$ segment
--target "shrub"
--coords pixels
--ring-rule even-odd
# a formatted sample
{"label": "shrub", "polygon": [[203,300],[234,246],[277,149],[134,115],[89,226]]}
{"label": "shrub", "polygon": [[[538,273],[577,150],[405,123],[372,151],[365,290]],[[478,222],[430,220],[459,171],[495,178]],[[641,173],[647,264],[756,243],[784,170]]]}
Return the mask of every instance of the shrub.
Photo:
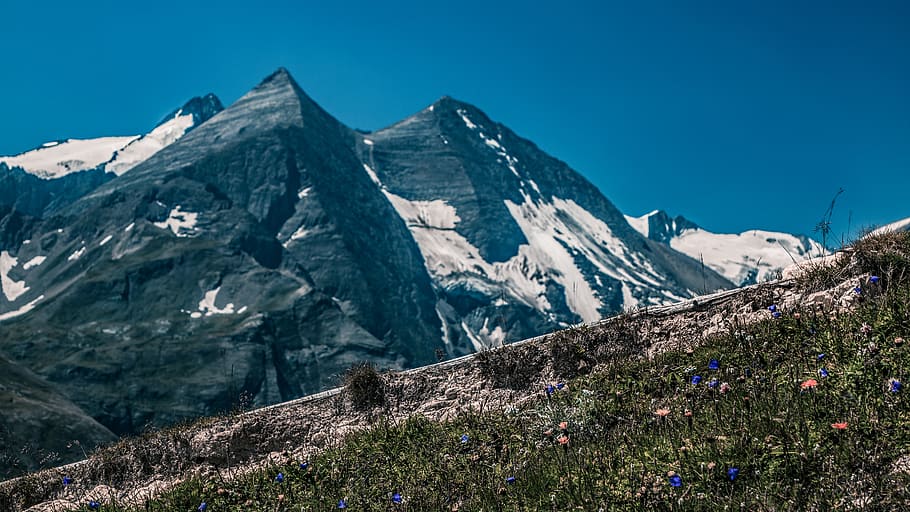
{"label": "shrub", "polygon": [[362,362],[354,365],[345,373],[344,382],[345,390],[355,410],[368,410],[385,403],[385,385],[375,366],[370,363]]}

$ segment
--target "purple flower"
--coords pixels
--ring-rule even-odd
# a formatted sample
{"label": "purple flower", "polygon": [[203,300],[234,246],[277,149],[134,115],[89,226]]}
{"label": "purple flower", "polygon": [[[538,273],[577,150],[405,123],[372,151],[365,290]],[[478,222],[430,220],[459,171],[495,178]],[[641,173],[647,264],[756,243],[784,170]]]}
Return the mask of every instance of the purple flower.
{"label": "purple flower", "polygon": [[873,275],[869,278],[869,279],[872,284],[875,284],[879,282],[880,278],[879,276]]}
{"label": "purple flower", "polygon": [[275,478],[275,481],[279,483],[281,483],[284,481],[284,477],[283,473],[279,472]]}
{"label": "purple flower", "polygon": [[731,481],[734,481],[737,476],[739,472],[739,468],[735,467],[730,467],[727,471],[728,476]]}
{"label": "purple flower", "polygon": [[197,510],[201,512],[204,512],[207,508],[207,504],[206,502],[202,502],[198,507]]}
{"label": "purple flower", "polygon": [[696,385],[698,384],[702,381],[702,377],[699,375],[695,375],[691,377],[691,384]]}
{"label": "purple flower", "polygon": [[345,499],[340,499],[337,507],[339,509],[345,509],[347,508],[347,504]]}
{"label": "purple flower", "polygon": [[669,477],[669,482],[671,486],[676,487],[681,487],[682,483],[682,480],[680,476],[674,474],[673,476]]}
{"label": "purple flower", "polygon": [[397,504],[399,504],[402,502],[402,498],[401,494],[396,492],[392,496],[392,501]]}
{"label": "purple flower", "polygon": [[889,382],[889,388],[890,392],[895,393],[899,392],[900,391],[902,387],[902,383],[896,379],[891,379]]}
{"label": "purple flower", "polygon": [[65,486],[70,484],[73,480],[68,476],[64,476],[62,480],[63,485]]}
{"label": "purple flower", "polygon": [[719,361],[716,359],[711,359],[709,363],[708,368],[711,370],[718,370],[719,368]]}
{"label": "purple flower", "polygon": [[[88,504],[88,507],[93,510],[97,509],[100,507],[100,503],[94,500],[90,500]],[[200,508],[200,510],[204,510],[204,508]],[[203,505],[205,505],[204,502]]]}
{"label": "purple flower", "polygon": [[818,372],[821,378],[826,378],[829,376],[829,372],[824,368],[820,368]]}

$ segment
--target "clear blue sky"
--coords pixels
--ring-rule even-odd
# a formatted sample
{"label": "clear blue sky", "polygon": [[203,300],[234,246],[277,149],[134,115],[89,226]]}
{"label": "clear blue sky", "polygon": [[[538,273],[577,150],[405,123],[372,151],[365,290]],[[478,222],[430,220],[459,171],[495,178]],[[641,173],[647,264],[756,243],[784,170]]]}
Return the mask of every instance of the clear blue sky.
{"label": "clear blue sky", "polygon": [[910,217],[910,1],[594,1],[590,2],[366,1],[329,2],[224,0],[213,3],[53,1],[4,0],[0,7],[0,154],[18,153],[52,139],[141,133],[190,96],[213,92],[229,104],[278,66],[286,66],[313,99],[349,126],[377,130],[424,107],[445,93],[476,105],[588,177],[624,212],[638,215],[658,207],[685,216],[714,231],[730,232],[756,228],[810,233],[839,186],[845,189],[834,215],[834,231],[845,232],[851,211],[853,227]]}

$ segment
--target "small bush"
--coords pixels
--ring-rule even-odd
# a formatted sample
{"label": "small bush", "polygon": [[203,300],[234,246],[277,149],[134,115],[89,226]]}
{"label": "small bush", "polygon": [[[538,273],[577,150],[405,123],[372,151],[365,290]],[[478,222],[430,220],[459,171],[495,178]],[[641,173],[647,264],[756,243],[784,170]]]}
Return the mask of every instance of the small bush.
{"label": "small bush", "polygon": [[368,410],[385,403],[385,385],[375,366],[366,362],[361,362],[351,367],[346,373],[344,379],[345,390],[355,410]]}

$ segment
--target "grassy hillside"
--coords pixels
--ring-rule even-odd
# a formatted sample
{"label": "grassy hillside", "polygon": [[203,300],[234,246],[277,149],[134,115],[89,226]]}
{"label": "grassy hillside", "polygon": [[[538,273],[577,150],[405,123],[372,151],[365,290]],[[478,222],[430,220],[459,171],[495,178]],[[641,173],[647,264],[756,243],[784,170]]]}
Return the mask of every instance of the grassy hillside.
{"label": "grassy hillside", "polygon": [[[241,475],[213,472],[188,479],[157,498],[133,509],[116,503],[82,503],[84,510],[215,511],[268,510],[672,510],[894,510],[910,508],[910,409],[905,384],[910,377],[910,238],[902,233],[859,243],[850,262],[807,273],[799,284],[805,289],[822,289],[853,275],[859,305],[852,313],[837,315],[814,308],[785,309],[771,301],[761,305],[768,319],[698,343],[681,340],[679,347],[650,357],[604,356],[591,344],[577,343],[578,336],[561,336],[550,348],[554,370],[566,361],[563,380],[530,382],[538,397],[511,408],[481,409],[447,422],[435,422],[416,416],[396,424],[379,415],[371,428],[347,435],[311,458],[264,468]],[[524,368],[503,351],[480,357],[486,376],[512,386]],[[377,387],[359,385],[366,405],[383,397],[370,392]],[[371,379],[370,372],[362,369],[360,378]]]}

